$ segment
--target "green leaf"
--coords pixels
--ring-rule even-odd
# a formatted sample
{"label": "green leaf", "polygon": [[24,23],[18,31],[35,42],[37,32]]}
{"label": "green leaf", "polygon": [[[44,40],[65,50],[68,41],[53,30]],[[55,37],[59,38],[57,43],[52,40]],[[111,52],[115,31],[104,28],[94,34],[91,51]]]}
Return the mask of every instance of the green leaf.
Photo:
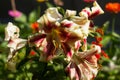
{"label": "green leaf", "polygon": [[60,14],[64,15],[65,13],[64,9],[60,7],[57,7],[58,10]]}
{"label": "green leaf", "polygon": [[29,14],[29,22],[32,23],[36,21],[37,19],[37,12],[35,10],[33,11]]}
{"label": "green leaf", "polygon": [[109,27],[110,21],[106,21],[103,25],[102,27],[104,31],[107,31],[108,27]]}
{"label": "green leaf", "polygon": [[113,32],[112,35],[113,36],[120,39],[120,35],[115,32]]}
{"label": "green leaf", "polygon": [[89,35],[92,37],[96,36],[95,35],[91,33]]}
{"label": "green leaf", "polygon": [[5,28],[7,25],[5,24],[0,24],[0,34],[2,34],[3,33]]}
{"label": "green leaf", "polygon": [[48,2],[47,2],[46,1],[46,6],[49,8],[54,6],[50,3]]}
{"label": "green leaf", "polygon": [[110,41],[112,37],[108,35],[106,36],[104,36],[102,42],[100,42],[104,45],[102,46],[106,46]]}
{"label": "green leaf", "polygon": [[30,60],[28,58],[24,58],[17,66],[17,69],[19,69],[23,67],[25,63],[26,63]]}
{"label": "green leaf", "polygon": [[27,18],[25,14],[23,14],[19,17],[15,18],[15,21],[24,23],[27,22]]}

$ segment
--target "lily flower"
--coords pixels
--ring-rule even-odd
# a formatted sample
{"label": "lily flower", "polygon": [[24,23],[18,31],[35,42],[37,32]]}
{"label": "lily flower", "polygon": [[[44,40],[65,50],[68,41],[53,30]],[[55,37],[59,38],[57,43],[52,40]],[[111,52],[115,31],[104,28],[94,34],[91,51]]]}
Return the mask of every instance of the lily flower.
{"label": "lily flower", "polygon": [[[19,31],[20,31],[18,27],[14,25],[13,25],[10,21],[5,29],[5,40],[8,41],[8,45],[7,45],[10,49],[10,53],[9,53],[7,61],[8,61],[7,64],[8,62],[8,66],[13,67],[17,66],[16,65],[16,61],[14,61],[13,57],[14,59],[15,55],[17,55],[17,52],[15,52],[25,46],[27,40],[19,38]],[[12,68],[7,68],[10,69],[14,69]]]}
{"label": "lily flower", "polygon": [[[57,53],[61,51],[62,52],[66,55],[68,61],[70,61],[75,52],[78,52],[79,47],[81,46],[83,47],[83,51],[86,51],[87,49],[87,42],[86,42],[88,34],[89,34],[90,20],[88,19],[89,17],[90,16],[94,14],[94,9],[96,9],[96,11],[100,11],[99,15],[100,14],[102,10],[96,2],[93,3],[92,11],[88,9],[86,10],[89,10],[90,14],[89,16],[86,16],[83,14],[79,16],[76,16],[76,11],[66,10],[66,15],[65,13],[66,19],[63,19],[63,16],[59,13],[58,9],[53,7],[54,8],[48,8],[45,12],[45,14],[41,17],[40,18],[37,22],[40,23],[40,28],[41,32],[40,32],[36,35],[29,38],[29,45],[30,43],[33,47],[34,46],[38,47],[41,52],[42,52],[40,58],[42,55],[42,59],[41,57],[40,60],[47,61],[51,60],[53,58],[62,53]],[[83,46],[79,43],[84,42],[85,44]],[[81,13],[83,12],[88,13],[83,10],[82,9]],[[70,17],[69,18],[69,19],[66,18]]]}
{"label": "lily flower", "polygon": [[79,52],[76,54],[74,54],[71,60],[71,61],[66,68],[66,72],[67,71],[69,75],[71,80],[91,80],[95,78],[98,72],[99,66],[97,62],[97,58],[96,58],[95,54],[102,52],[101,51],[100,47],[96,45],[92,45],[91,49],[83,52]]}
{"label": "lily flower", "polygon": [[[48,61],[56,56],[56,54],[60,54],[56,52],[61,52],[59,51],[60,49],[62,53],[63,52],[66,56],[68,61],[70,60],[74,52],[74,51],[78,50],[80,46],[80,42],[84,40],[88,36],[89,30],[90,21],[86,18],[77,16],[75,16],[76,12],[74,11],[67,10],[65,15],[67,16],[65,17],[70,17],[70,20],[66,19],[63,19],[62,21],[63,16],[58,12],[57,8],[50,8],[46,10],[45,14],[41,17],[40,18],[38,21],[38,23],[40,23],[41,32],[35,36],[33,36],[29,39],[30,45],[35,44],[35,46],[39,47],[40,51],[44,52],[40,55],[43,56],[39,59],[42,60],[43,58],[43,61]],[[72,15],[71,13],[72,11]],[[76,46],[78,47],[75,47]]]}
{"label": "lily flower", "polygon": [[[73,13],[72,14],[68,13],[72,11],[69,11],[67,10],[65,15],[72,18],[69,20],[67,19],[62,20],[63,16],[58,12],[57,8],[49,8],[45,13],[38,21],[39,24],[40,22],[40,27],[42,31],[38,34],[35,36],[31,37],[29,41],[31,45],[32,44],[35,44],[38,48],[39,46],[40,50],[42,49],[43,54],[40,56],[44,56],[41,58],[47,61],[49,60],[58,54],[59,50],[61,50],[67,57],[69,61],[72,56],[74,51],[74,50],[79,49],[74,47],[78,44],[75,43],[78,42],[80,48],[80,42],[83,38],[84,40],[84,36],[86,37],[88,34],[89,21],[83,24],[83,23],[80,25],[76,23],[75,24],[75,20],[71,20],[74,19],[70,16],[75,16],[76,13],[73,11],[72,10]],[[86,32],[82,32],[86,29],[87,33]],[[43,57],[46,55],[46,56],[44,59]],[[82,18],[79,20],[82,21]],[[67,15],[68,14],[70,15]]]}
{"label": "lily flower", "polygon": [[24,45],[25,47],[26,40],[24,39],[19,38],[19,33],[20,31],[18,27],[14,25],[13,25],[10,21],[5,29],[5,40],[8,41],[8,47],[10,47],[12,49],[17,50],[23,47]]}

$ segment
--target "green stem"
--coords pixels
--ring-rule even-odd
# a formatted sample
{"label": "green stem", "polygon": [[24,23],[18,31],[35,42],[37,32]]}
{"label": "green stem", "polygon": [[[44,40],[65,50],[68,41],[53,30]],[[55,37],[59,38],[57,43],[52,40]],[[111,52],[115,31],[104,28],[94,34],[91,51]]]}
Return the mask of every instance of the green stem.
{"label": "green stem", "polygon": [[112,34],[114,32],[115,24],[115,14],[113,15],[112,24]]}
{"label": "green stem", "polygon": [[[113,14],[112,25],[112,33],[111,38],[113,38],[113,34],[115,30],[114,31],[115,27],[115,14]],[[110,52],[112,55],[113,47],[113,39],[111,42],[110,48]]]}
{"label": "green stem", "polygon": [[39,5],[37,11],[38,9],[37,14],[38,12],[37,16],[37,20],[41,14],[41,7]]}

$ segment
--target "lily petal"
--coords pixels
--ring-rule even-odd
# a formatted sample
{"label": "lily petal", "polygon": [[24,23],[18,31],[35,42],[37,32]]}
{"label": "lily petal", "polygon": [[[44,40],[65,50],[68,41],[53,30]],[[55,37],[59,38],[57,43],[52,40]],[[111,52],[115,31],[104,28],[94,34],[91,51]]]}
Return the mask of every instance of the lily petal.
{"label": "lily petal", "polygon": [[[54,22],[59,20],[62,19],[62,15],[59,13],[57,8],[48,8],[45,13],[45,17],[47,18],[49,22]],[[39,18],[38,22],[41,23],[41,20]]]}
{"label": "lily petal", "polygon": [[7,46],[8,46],[8,47],[13,49],[16,50],[17,50],[25,46],[27,40],[18,38],[10,41],[9,42]]}
{"label": "lily petal", "polygon": [[65,17],[68,18],[66,17],[71,17],[76,15],[76,11],[72,10],[66,10]]}
{"label": "lily petal", "polygon": [[100,7],[96,1],[93,3],[93,7],[91,8],[92,10],[92,12],[90,16],[89,15],[89,19],[95,18],[94,17],[104,13],[104,12],[101,7]]}
{"label": "lily petal", "polygon": [[19,33],[20,31],[18,27],[14,25],[13,25],[10,21],[5,29],[5,40],[8,41],[11,39],[15,39],[19,37]]}
{"label": "lily petal", "polygon": [[97,74],[99,67],[97,62],[97,58],[95,56],[96,53],[99,53],[99,49],[98,46],[94,45],[91,49],[81,53],[78,52],[78,54],[74,54],[71,60],[71,61],[66,68],[66,72],[67,71],[69,75],[71,80],[89,80],[94,79],[94,78]]}

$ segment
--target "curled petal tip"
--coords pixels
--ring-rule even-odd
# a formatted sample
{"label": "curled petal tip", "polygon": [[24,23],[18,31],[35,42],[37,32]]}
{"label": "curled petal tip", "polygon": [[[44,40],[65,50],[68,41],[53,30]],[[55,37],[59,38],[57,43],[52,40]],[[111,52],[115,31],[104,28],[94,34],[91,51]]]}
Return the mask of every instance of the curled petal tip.
{"label": "curled petal tip", "polygon": [[93,4],[94,8],[95,6],[99,9],[100,13],[101,14],[105,13],[104,12],[97,2],[96,0]]}

